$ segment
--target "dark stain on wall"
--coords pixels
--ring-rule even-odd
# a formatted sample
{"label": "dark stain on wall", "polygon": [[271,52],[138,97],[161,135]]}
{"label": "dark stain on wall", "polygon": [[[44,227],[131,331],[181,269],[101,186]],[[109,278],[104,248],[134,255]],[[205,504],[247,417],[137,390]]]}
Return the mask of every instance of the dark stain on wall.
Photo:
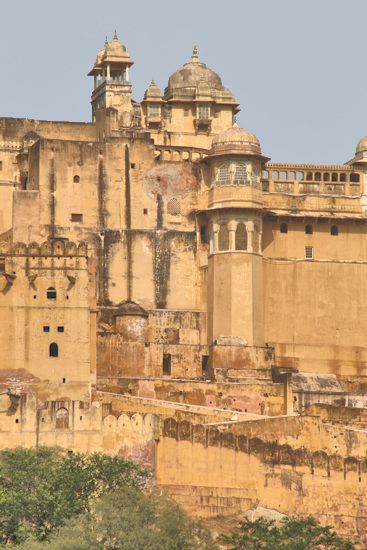
{"label": "dark stain on wall", "polygon": [[56,202],[55,200],[56,182],[55,167],[54,158],[51,159],[50,183],[50,210],[51,236],[54,237],[55,231],[55,214]]}
{"label": "dark stain on wall", "polygon": [[127,266],[127,299],[130,300],[132,299],[132,280],[133,276],[132,269],[132,246],[131,223],[131,198],[130,175],[130,154],[128,145],[125,145],[125,222],[127,230],[126,238],[126,242]]}

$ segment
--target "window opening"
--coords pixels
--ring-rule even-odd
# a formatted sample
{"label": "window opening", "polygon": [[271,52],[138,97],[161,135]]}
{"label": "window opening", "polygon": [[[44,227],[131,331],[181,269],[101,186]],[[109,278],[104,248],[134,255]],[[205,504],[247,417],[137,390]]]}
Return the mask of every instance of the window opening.
{"label": "window opening", "polygon": [[332,226],[331,227],[331,235],[337,236],[338,234],[338,227],[334,225]]}
{"label": "window opening", "polygon": [[188,117],[189,115],[189,109],[184,109],[184,117]]}
{"label": "window opening", "polygon": [[148,209],[146,208],[143,209],[143,214],[146,215],[148,214]]}
{"label": "window opening", "polygon": [[209,360],[209,356],[205,355],[203,355],[202,358],[202,372],[203,374],[207,373],[208,366]]}
{"label": "window opening", "polygon": [[169,354],[164,354],[163,357],[163,375],[167,375],[170,376],[171,374],[171,355]]}
{"label": "window opening", "polygon": [[238,250],[247,250],[247,231],[246,227],[244,223],[239,223],[237,226],[236,230],[235,239],[235,249]]}
{"label": "window opening", "polygon": [[68,429],[69,427],[69,412],[66,408],[62,407],[56,411],[56,429]]}
{"label": "window opening", "polygon": [[83,214],[72,213],[71,216],[71,221],[74,222],[82,222],[83,220]]}
{"label": "window opening", "polygon": [[0,272],[5,272],[5,258],[3,257],[1,258],[0,259]]}
{"label": "window opening", "polygon": [[286,223],[282,223],[280,227],[280,232],[283,233],[288,233],[288,227]]}
{"label": "window opening", "polygon": [[313,177],[312,172],[307,172],[306,179],[306,181],[312,181],[313,179]]}
{"label": "window opening", "polygon": [[257,225],[258,224],[255,224],[253,234],[253,252],[258,252],[259,250],[259,229]]}
{"label": "window opening", "polygon": [[201,225],[200,228],[200,233],[201,243],[204,244],[208,244],[208,237],[207,230],[207,226],[203,225]]}
{"label": "window opening", "polygon": [[47,299],[56,299],[57,295],[56,290],[54,287],[49,287],[47,290]]}
{"label": "window opening", "polygon": [[246,169],[244,165],[236,165],[235,178],[237,180],[246,180],[247,178],[247,174]]}
{"label": "window opening", "polygon": [[49,349],[49,356],[52,357],[58,357],[58,347],[57,343],[51,343]]}
{"label": "window opening", "polygon": [[263,178],[265,179],[269,179],[269,172],[268,170],[264,170],[263,173]]}
{"label": "window opening", "polygon": [[149,105],[148,110],[149,116],[152,117],[156,118],[160,118],[160,105]]}
{"label": "window opening", "polygon": [[273,179],[277,179],[275,180],[279,179],[279,173],[278,171],[274,171],[274,169],[272,173]]}
{"label": "window opening", "polygon": [[326,182],[330,181],[330,174],[328,173],[324,173],[323,176],[323,181]]}
{"label": "window opening", "polygon": [[312,259],[313,257],[313,247],[305,247],[305,255],[306,259]]}
{"label": "window opening", "polygon": [[360,181],[360,177],[359,174],[350,174],[350,182],[358,182]]}
{"label": "window opening", "polygon": [[338,174],[336,173],[332,173],[331,180],[333,182],[337,182],[338,180]]}
{"label": "window opening", "polygon": [[80,176],[78,175],[74,175],[73,182],[75,183],[79,183],[80,181]]}
{"label": "window opening", "polygon": [[286,180],[288,179],[287,177],[287,173],[286,171],[282,171],[281,174],[281,178],[282,180]]}
{"label": "window opening", "polygon": [[315,181],[321,181],[321,174],[320,172],[316,172],[315,175]]}
{"label": "window opening", "polygon": [[299,181],[303,181],[304,179],[304,172],[298,172],[297,176],[297,180]]}
{"label": "window opening", "polygon": [[132,168],[130,169],[135,169],[135,163],[131,163],[130,167]]}
{"label": "window opening", "polygon": [[345,173],[341,173],[340,176],[340,182],[346,182],[346,175]]}
{"label": "window opening", "polygon": [[308,234],[312,234],[313,232],[312,226],[309,224],[307,224],[305,228],[305,233]]}
{"label": "window opening", "polygon": [[47,333],[50,332],[50,327],[48,326],[43,326],[43,332]]}
{"label": "window opening", "polygon": [[209,105],[199,104],[198,109],[198,119],[203,120],[208,120],[209,118]]}
{"label": "window opening", "polygon": [[0,172],[3,168],[3,163],[4,162],[0,161]]}
{"label": "window opening", "polygon": [[219,181],[229,180],[230,179],[229,170],[228,166],[224,165],[220,167],[218,177]]}
{"label": "window opening", "polygon": [[296,178],[296,173],[293,171],[292,170],[289,174],[289,179],[291,180],[295,180]]}
{"label": "window opening", "polygon": [[63,326],[59,326],[58,325],[57,330],[59,333],[63,333],[64,332],[64,328]]}
{"label": "window opening", "polygon": [[219,229],[218,238],[218,250],[221,251],[225,251],[229,249],[229,232],[227,226],[227,225],[222,224]]}

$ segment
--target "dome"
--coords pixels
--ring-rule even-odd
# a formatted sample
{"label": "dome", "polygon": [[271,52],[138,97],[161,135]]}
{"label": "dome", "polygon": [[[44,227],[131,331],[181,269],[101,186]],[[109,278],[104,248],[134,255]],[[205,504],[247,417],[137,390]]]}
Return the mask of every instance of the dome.
{"label": "dome", "polygon": [[148,313],[138,304],[132,301],[124,301],[117,310],[114,315],[114,317],[131,316],[137,316],[148,317]]}
{"label": "dome", "polygon": [[115,33],[113,40],[107,45],[106,46],[104,51],[105,53],[104,57],[126,57],[126,47],[122,44],[119,41],[117,37],[116,30]]}
{"label": "dome", "polygon": [[213,154],[222,153],[226,153],[230,151],[234,151],[238,153],[253,154],[261,155],[260,143],[256,136],[238,126],[236,122],[235,122],[232,127],[222,132],[213,138],[211,153]]}
{"label": "dome", "polygon": [[185,88],[197,87],[200,82],[204,81],[210,88],[222,91],[224,90],[221,79],[218,74],[210,69],[198,59],[197,50],[195,45],[191,59],[180,69],[176,71],[170,76],[167,87],[165,91],[166,95],[171,90]]}
{"label": "dome", "polygon": [[154,81],[153,79],[151,83],[144,95],[144,100],[152,99],[155,100],[160,100],[162,99],[162,95],[161,91],[157,86]]}
{"label": "dome", "polygon": [[367,151],[367,136],[363,138],[358,142],[356,150],[356,154],[361,153]]}

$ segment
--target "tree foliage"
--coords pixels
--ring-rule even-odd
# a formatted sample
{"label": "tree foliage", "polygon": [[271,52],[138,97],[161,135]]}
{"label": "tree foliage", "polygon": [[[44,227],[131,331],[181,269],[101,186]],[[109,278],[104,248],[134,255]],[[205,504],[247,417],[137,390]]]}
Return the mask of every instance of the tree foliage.
{"label": "tree foliage", "polygon": [[83,514],[70,520],[46,543],[34,542],[20,547],[25,550],[88,550],[215,550],[217,547],[208,531],[181,511],[177,505],[169,499],[149,494],[145,494],[133,487],[127,487],[105,495],[100,499],[94,502],[89,513]]}
{"label": "tree foliage", "polygon": [[315,549],[324,550],[357,550],[356,545],[349,540],[344,539],[340,537],[334,532],[330,526],[323,527],[312,517],[310,516],[304,519],[288,518],[283,520],[278,524],[273,521],[266,520],[262,517],[253,522],[248,520],[241,521],[238,527],[228,536],[223,534],[219,540],[227,546],[228,550],[311,550]]}
{"label": "tree foliage", "polygon": [[3,451],[0,460],[0,545],[11,543],[19,544],[28,539],[44,540],[59,526],[63,524],[65,520],[88,510],[91,498],[96,498],[107,492],[129,485],[139,489],[144,488],[152,476],[149,472],[140,468],[132,462],[102,454],[85,455],[78,453],[67,453],[43,448],[38,450],[20,449]]}

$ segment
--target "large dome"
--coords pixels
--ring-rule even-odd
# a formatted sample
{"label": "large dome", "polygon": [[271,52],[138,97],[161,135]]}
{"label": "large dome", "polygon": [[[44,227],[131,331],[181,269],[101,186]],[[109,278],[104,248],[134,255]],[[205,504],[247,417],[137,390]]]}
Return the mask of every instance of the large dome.
{"label": "large dome", "polygon": [[218,74],[210,69],[198,59],[197,50],[195,45],[191,59],[180,69],[179,69],[172,74],[169,79],[167,88],[165,90],[165,95],[171,90],[186,88],[194,88],[198,86],[201,81],[205,82],[211,89],[215,89],[222,92],[224,89],[221,79]]}

